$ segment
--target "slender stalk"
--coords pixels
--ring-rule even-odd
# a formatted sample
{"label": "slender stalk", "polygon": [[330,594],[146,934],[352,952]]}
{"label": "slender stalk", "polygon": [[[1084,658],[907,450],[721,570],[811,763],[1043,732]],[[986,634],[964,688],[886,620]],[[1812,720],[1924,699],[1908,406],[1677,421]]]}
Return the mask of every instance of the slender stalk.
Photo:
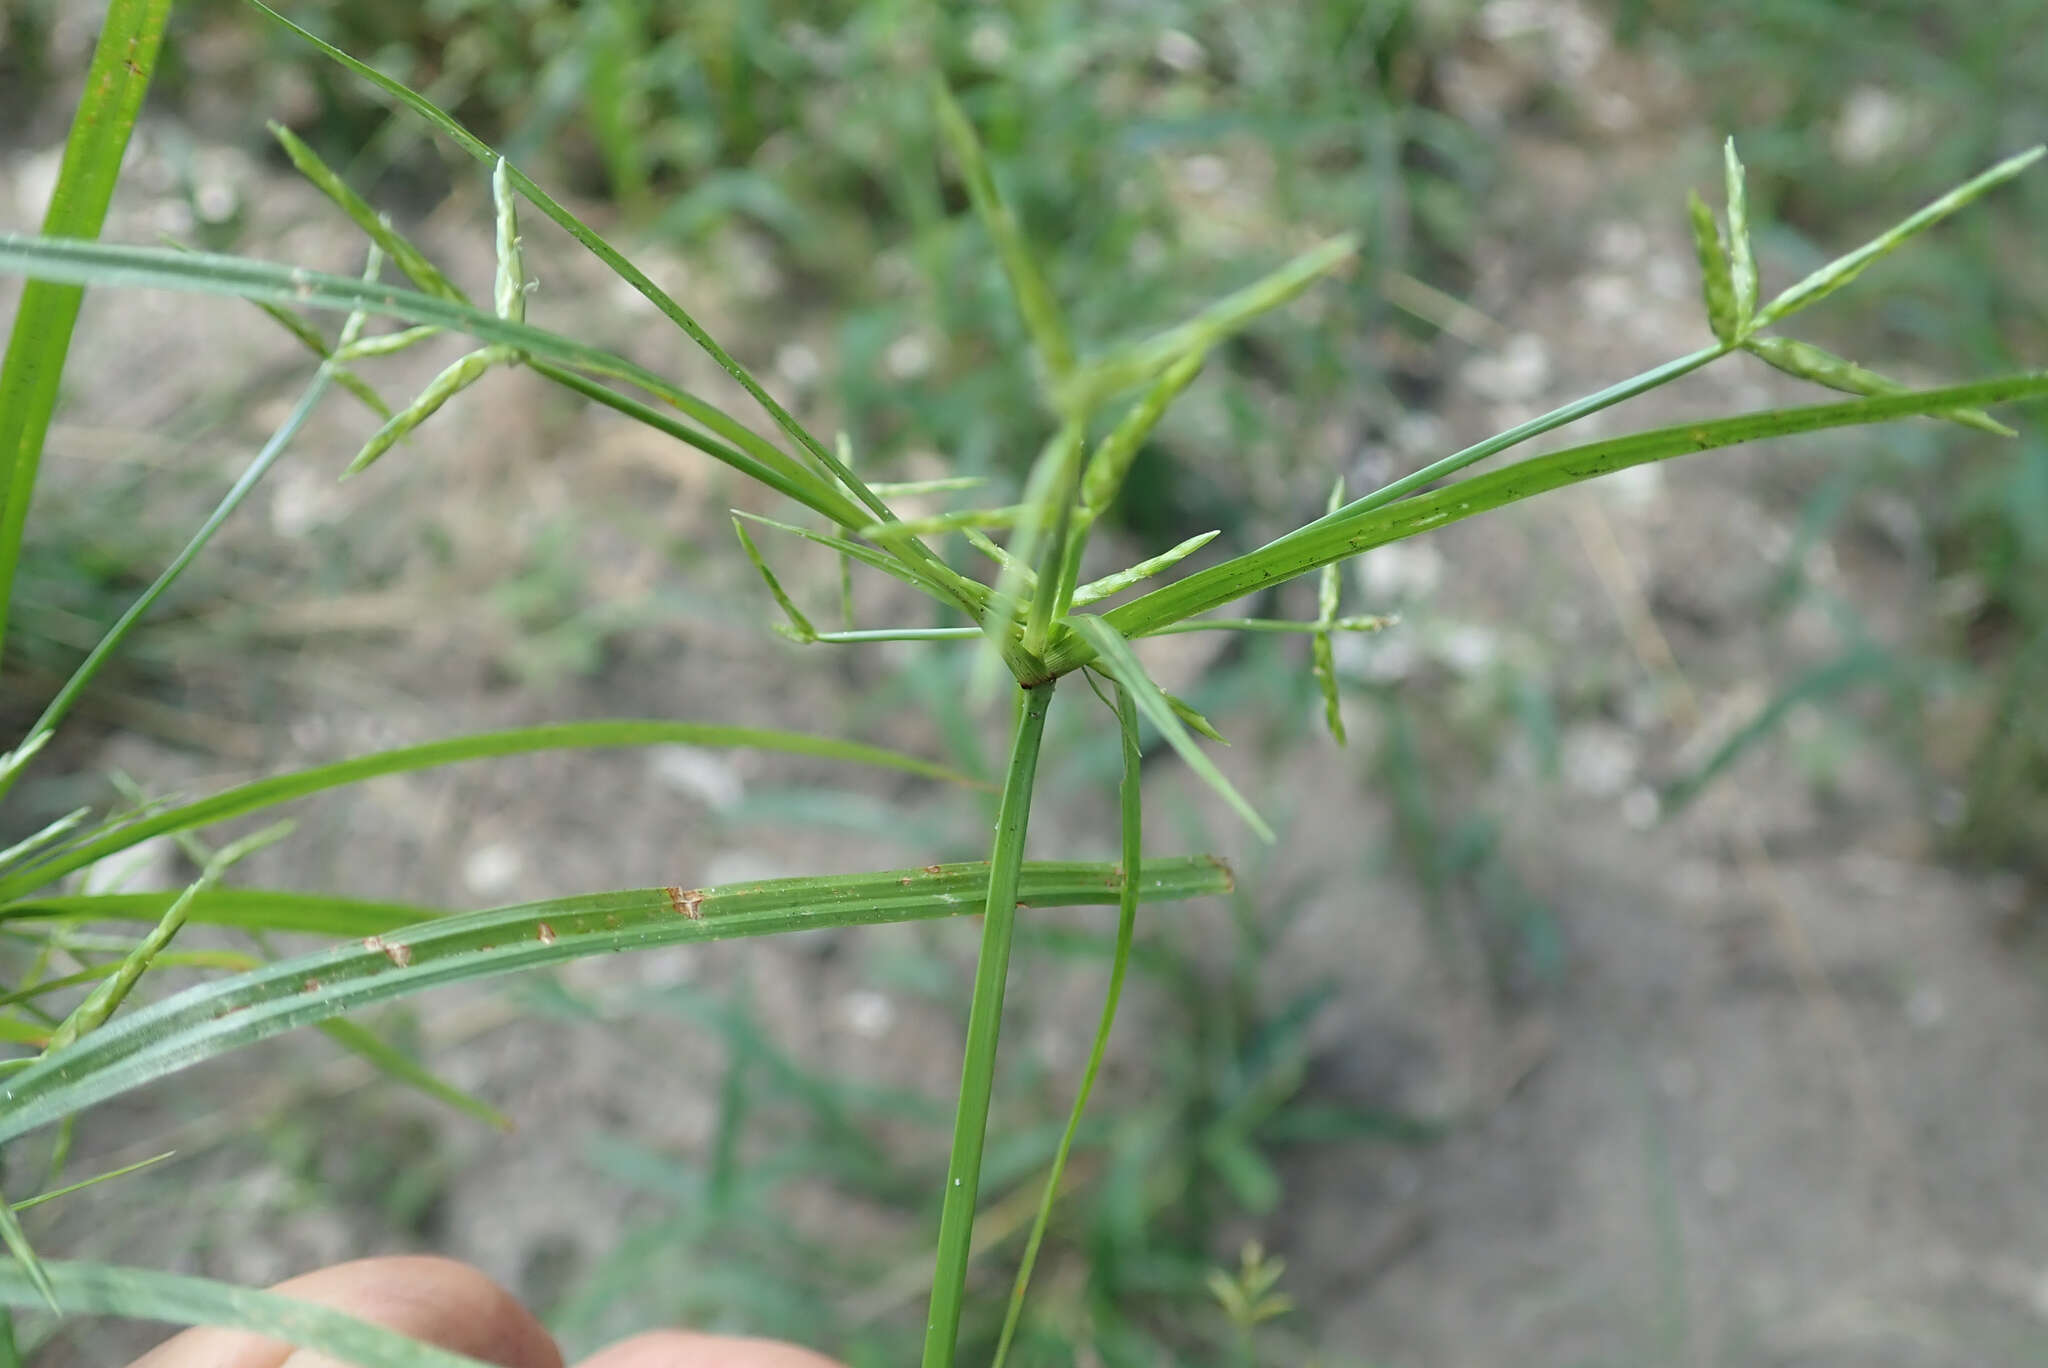
{"label": "slender stalk", "polygon": [[996,1052],[1016,913],[1016,896],[1040,745],[1053,688],[1048,684],[1019,691],[1018,715],[991,854],[983,930],[964,1053],[960,1096],[943,1198],[932,1295],[922,1362],[924,1368],[951,1368],[962,1310]]}
{"label": "slender stalk", "polygon": [[1141,753],[1136,707],[1129,692],[1120,685],[1116,687],[1116,708],[1121,732],[1123,769],[1119,790],[1121,814],[1121,866],[1123,878],[1113,956],[1101,1015],[1066,1127],[1055,1154],[1013,1289],[992,1366],[1002,1368],[1020,1320],[1025,1296],[1059,1190],[1070,1151],[1104,1059],[1131,956],[1142,861]]}

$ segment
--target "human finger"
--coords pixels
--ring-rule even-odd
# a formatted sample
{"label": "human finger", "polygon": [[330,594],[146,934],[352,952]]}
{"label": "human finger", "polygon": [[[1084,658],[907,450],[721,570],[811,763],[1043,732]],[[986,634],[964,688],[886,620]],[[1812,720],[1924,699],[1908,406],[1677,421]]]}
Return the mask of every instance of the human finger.
{"label": "human finger", "polygon": [[[476,1269],[453,1260],[424,1256],[396,1256],[361,1260],[337,1265],[282,1282],[272,1289],[279,1294],[324,1305],[428,1343],[506,1368],[562,1368],[561,1353],[544,1328],[511,1294]],[[202,1326],[179,1334],[142,1357],[130,1368],[336,1368],[328,1357],[246,1332]]]}
{"label": "human finger", "polygon": [[578,1368],[842,1368],[837,1362],[805,1348],[779,1341],[720,1336],[680,1331],[661,1331],[642,1334],[613,1345],[582,1361]]}

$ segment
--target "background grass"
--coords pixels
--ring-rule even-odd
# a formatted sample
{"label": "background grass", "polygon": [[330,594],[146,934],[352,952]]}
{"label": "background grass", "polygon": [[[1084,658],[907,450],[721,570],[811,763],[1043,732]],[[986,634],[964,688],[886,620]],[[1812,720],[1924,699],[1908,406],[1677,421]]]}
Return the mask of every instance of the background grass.
{"label": "background grass", "polygon": [[[1428,406],[1439,378],[1432,322],[1386,304],[1389,271],[1462,292],[1494,159],[1485,139],[1441,112],[1439,83],[1472,6],[1326,3],[1261,14],[1226,2],[1008,6],[701,4],[675,22],[661,5],[450,2],[309,6],[297,16],[397,74],[661,241],[754,269],[793,322],[766,361],[890,464],[916,473],[916,444],[997,473],[1038,438],[1037,406],[1000,276],[937,149],[924,82],[940,71],[966,103],[1084,341],[1106,343],[1176,317],[1326,231],[1364,229],[1368,268],[1228,348],[1201,409],[1161,430],[1117,513],[1132,532],[1159,540],[1217,527],[1246,536],[1320,509],[1319,452],[1378,437]],[[1023,1361],[1061,1361],[1079,1325],[1121,1362],[1167,1350],[1197,1362],[1233,1341],[1200,1286],[1240,1219],[1274,1209],[1287,1145],[1341,1134],[1425,1138],[1406,1123],[1302,1100],[1322,990],[1269,992],[1258,967],[1292,899],[1270,876],[1224,952],[1153,938],[1139,959],[1168,1015],[1149,1100],[1127,1101],[1084,1134],[1093,1195],[1055,1230],[1072,1277],[1048,1268]],[[1893,9],[1740,0],[1732,6],[1616,5],[1614,33],[1686,66],[1742,141],[1778,265],[1815,261],[2015,146],[2040,138],[2048,55],[2021,5]],[[1882,434],[1889,458],[1807,492],[1810,535],[1881,520],[1889,497],[1914,510],[1908,534],[1944,586],[1942,628],[1885,662],[1903,705],[1873,723],[1926,772],[1929,804],[1970,857],[2040,871],[2048,825],[2048,446],[2031,430],[2013,450],[1925,424]],[[782,1222],[770,1197],[787,1175],[825,1172],[907,1216],[921,1210],[927,1176],[843,1142],[901,1099],[864,1095],[775,1052],[744,1000],[691,990],[648,1000],[720,1033],[730,1057],[711,1159],[696,1169],[621,1142],[588,1159],[650,1193],[647,1226],[611,1265],[564,1286],[553,1314],[572,1333],[669,1317],[789,1330],[846,1345],[854,1362],[904,1362],[904,1327],[860,1322],[822,1294],[851,1280],[844,1251]],[[1477,724],[1431,701],[1380,695],[1390,739],[1379,759],[1417,882],[1433,903],[1468,899],[1485,910],[1488,955],[1502,984],[1525,989],[1555,973],[1555,925],[1503,856],[1496,819],[1463,800],[1443,756],[1549,727],[1541,707],[1502,690]],[[2048,275],[2017,246],[2048,216],[2042,181],[2028,181],[1902,261],[1880,308],[1834,314],[1836,348],[1863,358],[1922,358],[1954,371],[1997,371],[2040,352]],[[251,114],[279,111],[380,203],[432,204],[460,173],[429,141],[220,3],[182,6],[163,98],[209,119],[208,84],[244,90]],[[61,673],[94,637],[69,621],[119,611],[125,579],[161,557],[147,538],[109,546],[103,520],[39,522],[11,669]],[[517,674],[545,680],[595,671],[606,652],[569,570],[544,547],[504,605],[521,627]],[[0,74],[18,103],[56,86],[66,17],[57,3],[13,7]],[[1194,699],[1310,698],[1285,646],[1251,642]],[[989,1164],[1022,1179],[1049,1153],[1054,1134],[1027,1127]],[[676,1286],[621,1271],[689,1263],[714,1248],[731,1277]],[[432,1195],[380,1193],[395,1228],[419,1230]],[[1047,932],[1024,952],[1099,958],[1104,943]],[[907,952],[890,973],[937,985],[946,965]],[[530,1010],[575,1015],[576,995],[541,985]],[[741,1137],[768,1132],[782,1144],[737,1158]],[[1860,161],[1858,138],[1890,138],[1886,155]],[[1820,590],[1788,581],[1780,611]],[[1304,705],[1263,740],[1282,745]]]}

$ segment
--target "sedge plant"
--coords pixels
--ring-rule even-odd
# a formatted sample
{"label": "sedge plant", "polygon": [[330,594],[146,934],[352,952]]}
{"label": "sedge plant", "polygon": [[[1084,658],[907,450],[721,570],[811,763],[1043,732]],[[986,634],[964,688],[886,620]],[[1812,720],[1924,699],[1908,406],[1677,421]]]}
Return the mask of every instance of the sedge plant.
{"label": "sedge plant", "polygon": [[[941,88],[932,93],[954,166],[1000,263],[1032,346],[1047,438],[1016,497],[906,522],[843,443],[822,441],[618,249],[436,105],[253,0],[249,4],[473,156],[492,181],[499,269],[489,307],[478,305],[307,148],[280,132],[288,156],[365,234],[366,269],[354,278],[235,257],[95,241],[164,26],[169,0],[111,0],[43,234],[0,236],[0,270],[28,278],[0,379],[0,602],[6,602],[80,294],[85,287],[175,290],[234,297],[264,309],[317,358],[301,399],[195,535],[0,761],[0,796],[32,768],[102,664],[286,451],[317,404],[342,397],[370,408],[382,423],[345,473],[367,479],[454,395],[495,371],[522,369],[692,448],[782,496],[790,512],[742,517],[735,529],[793,641],[819,647],[902,641],[978,653],[988,680],[1008,679],[1008,749],[987,861],[730,885],[612,890],[461,914],[231,884],[237,860],[288,831],[277,823],[204,855],[200,878],[173,894],[65,892],[64,878],[155,835],[183,835],[377,775],[537,750],[676,742],[756,747],[970,783],[937,763],[848,740],[658,718],[569,723],[455,738],[278,775],[190,801],[70,814],[0,853],[0,926],[40,947],[26,979],[0,994],[0,1146],[201,1062],[304,1025],[321,1025],[411,1083],[459,1095],[345,1020],[350,1011],[452,984],[624,949],[979,913],[981,937],[938,1223],[923,1365],[957,1363],[1008,964],[1020,919],[1035,908],[1095,904],[1118,908],[1109,992],[1059,1158],[1072,1142],[1114,1015],[1140,905],[1226,891],[1231,877],[1219,859],[1147,852],[1136,780],[1141,728],[1153,731],[1263,839],[1274,834],[1197,741],[1216,728],[1152,679],[1132,643],[1168,632],[1231,630],[1307,634],[1333,729],[1342,734],[1330,634],[1387,629],[1386,618],[1342,614],[1336,565],[1375,547],[1628,467],[1742,442],[1924,417],[2007,432],[1986,409],[2048,396],[2048,371],[1913,390],[1783,333],[1781,326],[1908,240],[2021,172],[2042,148],[2003,161],[1866,244],[1765,299],[1752,253],[1741,166],[1728,146],[1724,216],[1695,199],[1691,217],[1703,272],[1709,343],[1351,499],[1338,487],[1327,513],[1275,540],[1148,588],[1202,546],[1200,537],[1119,573],[1082,580],[1091,534],[1162,415],[1233,335],[1351,261],[1351,238],[1310,245],[1289,264],[1177,325],[1109,348],[1075,336],[968,118]],[[17,1307],[239,1326],[374,1368],[419,1368],[468,1362],[329,1311],[248,1289],[145,1269],[40,1260],[12,1207],[0,1205],[11,1264],[0,1270],[0,1300]],[[701,398],[628,357],[527,322],[521,203],[563,227],[720,365],[760,409],[751,420]],[[1107,703],[1123,762],[1121,860],[1111,865],[1025,859],[1048,713],[1063,697]],[[1565,447],[1447,483],[1461,471],[1742,351],[1849,399],[1718,417]],[[954,621],[938,626],[862,625],[845,593],[837,626],[806,617],[769,564],[770,534],[825,546],[853,573],[889,575],[935,602]],[[388,405],[372,381],[377,358],[446,333],[476,345],[404,405]],[[225,962],[174,948],[191,923],[330,937],[326,950]],[[1311,573],[1322,577],[1313,620],[1212,616],[1241,598]],[[1007,1352],[1060,1177],[1057,1157],[994,1352]],[[224,971],[200,984],[123,1011],[154,968],[174,964]],[[1277,1306],[1248,1272],[1243,1333]],[[141,922],[140,936],[110,942],[84,926]]]}

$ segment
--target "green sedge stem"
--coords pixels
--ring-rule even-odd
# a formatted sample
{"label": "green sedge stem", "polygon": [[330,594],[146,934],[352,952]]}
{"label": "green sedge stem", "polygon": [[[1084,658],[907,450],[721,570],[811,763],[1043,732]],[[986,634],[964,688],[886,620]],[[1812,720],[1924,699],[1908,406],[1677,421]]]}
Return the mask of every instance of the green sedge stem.
{"label": "green sedge stem", "polygon": [[1116,708],[1121,732],[1123,769],[1120,784],[1122,885],[1114,950],[1101,1016],[1066,1127],[1056,1151],[1017,1276],[991,1368],[1001,1368],[1020,1321],[1025,1296],[1074,1140],[1104,1059],[1131,956],[1142,861],[1141,754],[1135,705],[1128,691],[1116,685]]}
{"label": "green sedge stem", "polygon": [[943,1197],[933,1288],[922,1362],[924,1368],[952,1368],[960,1323],[998,1039],[1016,914],[1017,891],[1038,757],[1053,688],[1048,684],[1019,691],[1018,717],[992,846],[983,931],[965,1045],[960,1096]]}

